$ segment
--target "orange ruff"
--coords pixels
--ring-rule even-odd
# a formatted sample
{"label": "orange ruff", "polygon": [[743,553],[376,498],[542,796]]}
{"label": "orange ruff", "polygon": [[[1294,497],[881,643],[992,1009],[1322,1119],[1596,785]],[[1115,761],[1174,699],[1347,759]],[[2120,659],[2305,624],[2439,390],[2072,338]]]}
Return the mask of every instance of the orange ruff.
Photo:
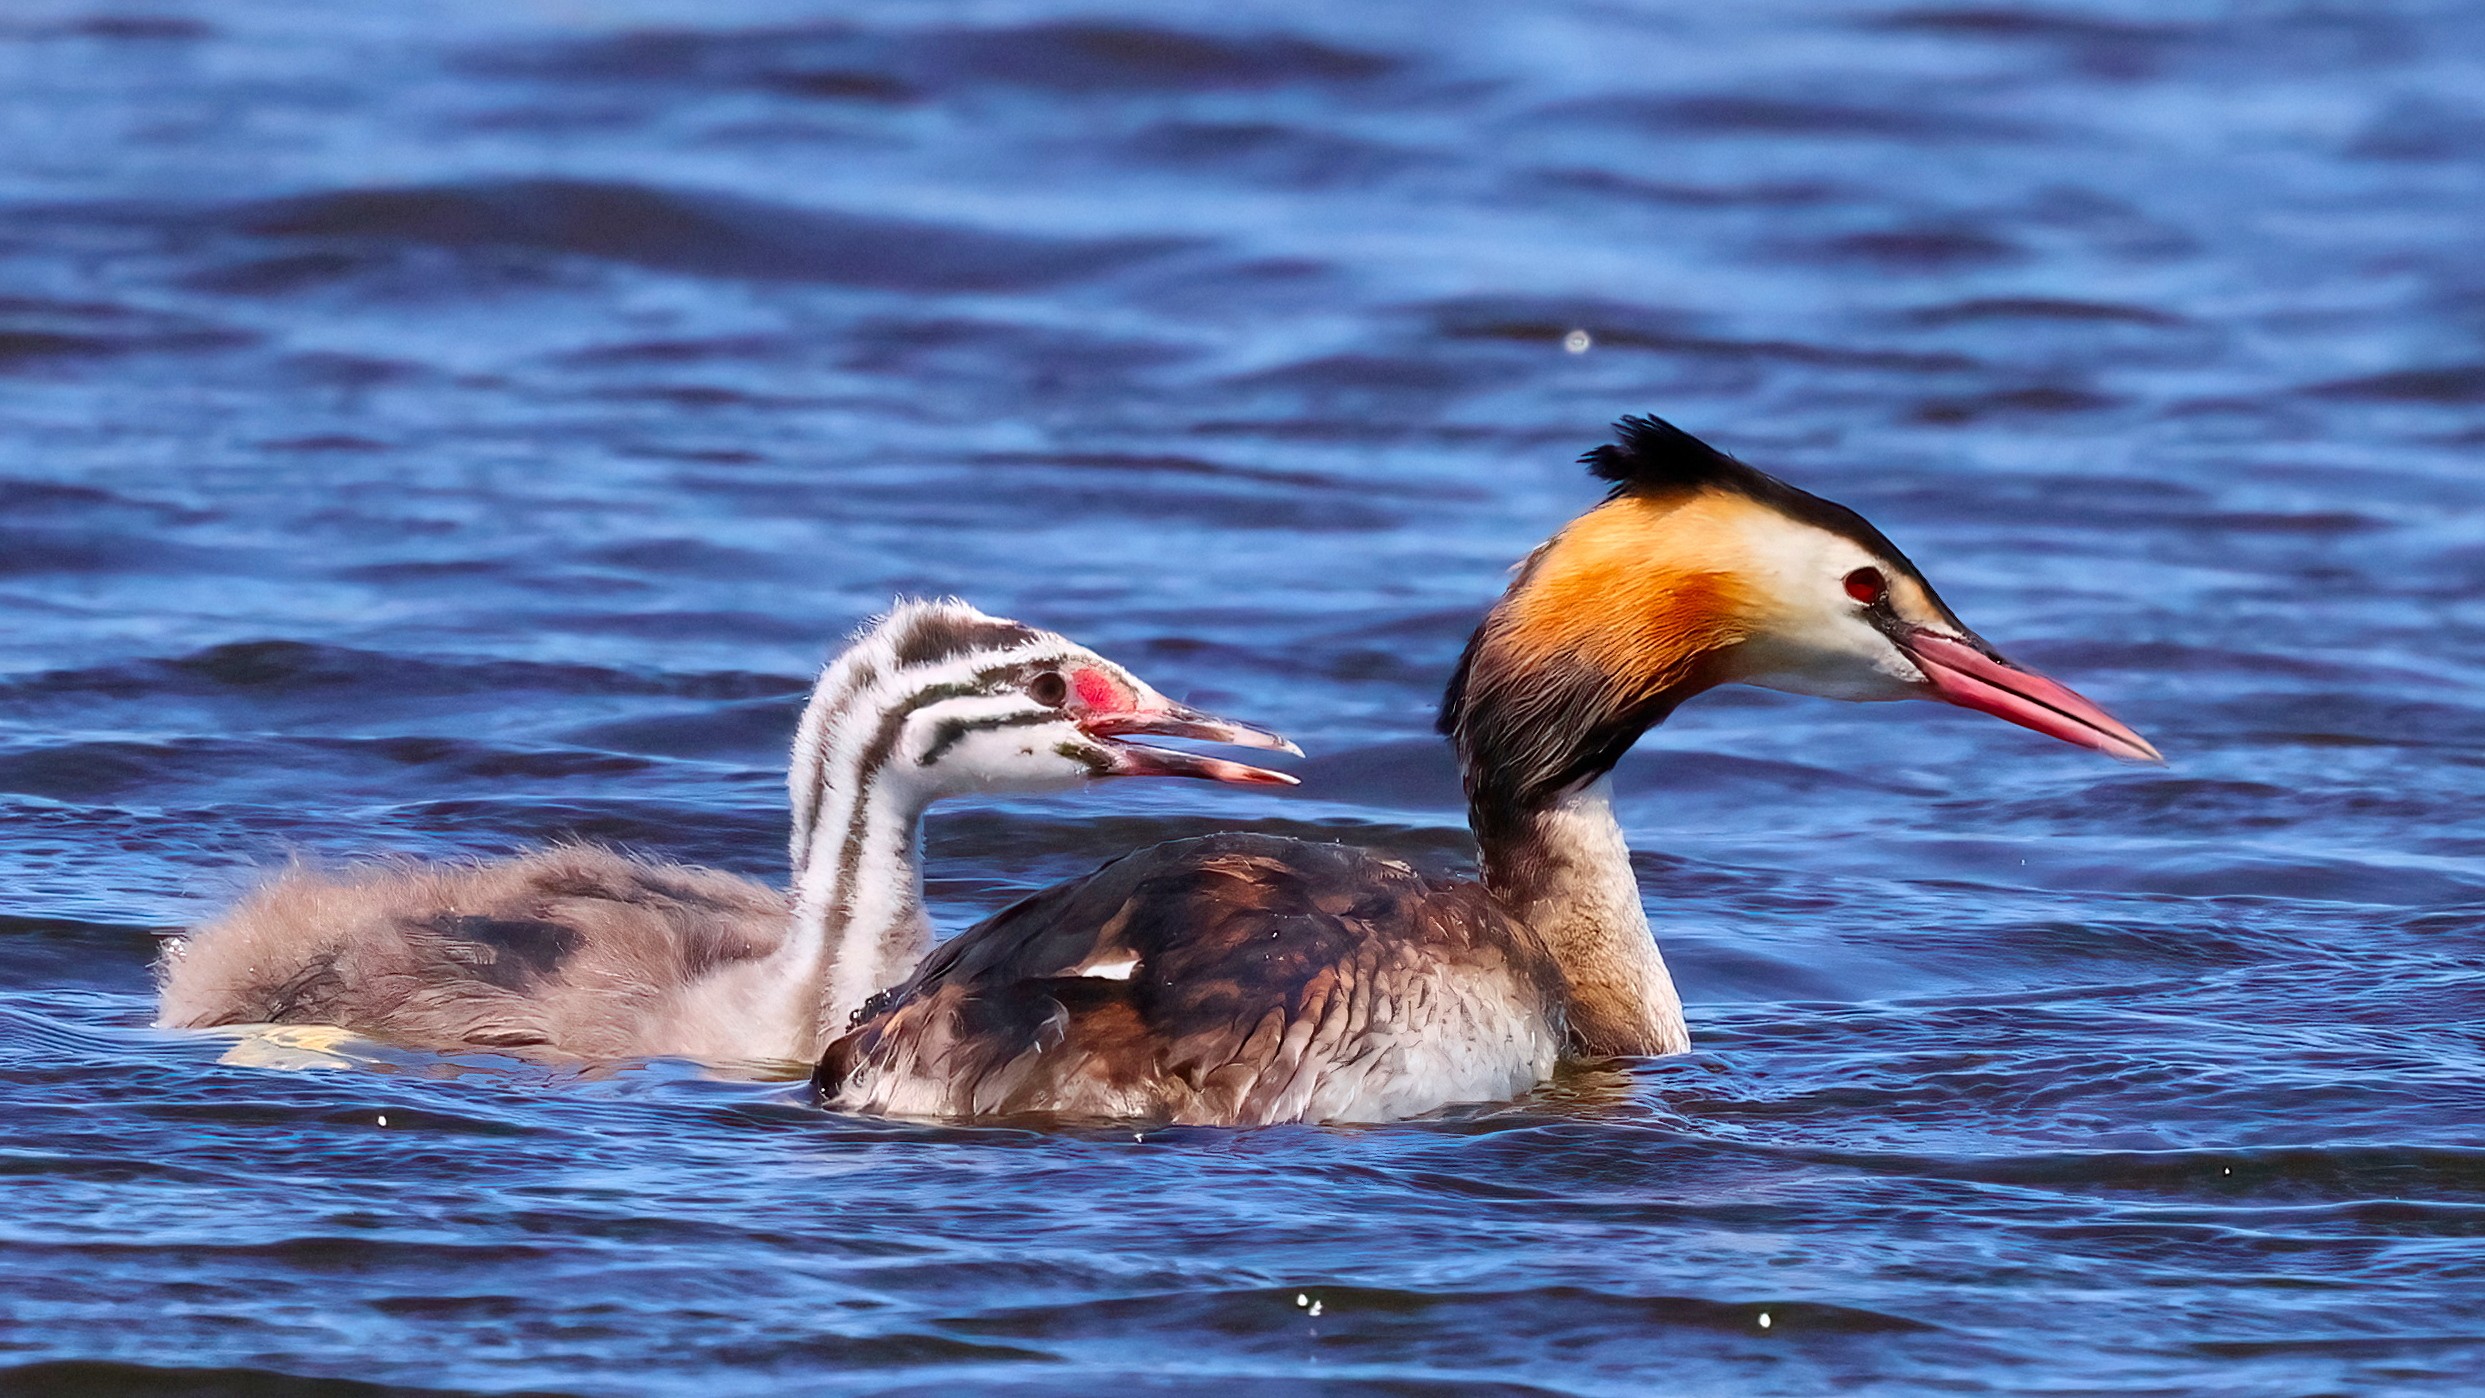
{"label": "orange ruff", "polygon": [[1505,658],[1528,670],[1567,652],[1606,676],[1622,696],[1646,697],[1694,680],[1706,659],[1748,638],[1750,604],[1741,585],[1743,536],[1737,516],[1753,507],[1737,497],[1705,491],[1652,498],[1630,493],[1595,509],[1562,531],[1537,558],[1510,604],[1494,639],[1516,653]]}

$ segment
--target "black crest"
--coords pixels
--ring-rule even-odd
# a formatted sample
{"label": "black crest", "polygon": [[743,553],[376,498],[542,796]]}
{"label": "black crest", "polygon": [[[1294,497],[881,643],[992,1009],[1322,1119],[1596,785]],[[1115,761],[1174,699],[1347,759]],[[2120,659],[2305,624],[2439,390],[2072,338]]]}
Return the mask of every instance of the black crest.
{"label": "black crest", "polygon": [[1597,446],[1580,458],[1593,475],[1623,488],[1678,489],[1717,485],[1750,491],[1755,478],[1766,479],[1759,471],[1655,416],[1624,416],[1615,423],[1616,443]]}
{"label": "black crest", "polygon": [[1624,416],[1614,425],[1619,442],[1597,447],[1580,457],[1593,475],[1614,483],[1616,496],[1635,489],[1676,490],[1707,487],[1736,491],[1793,518],[1850,539],[1922,582],[1921,574],[1899,549],[1871,523],[1846,506],[1815,496],[1717,449],[1668,422],[1653,416]]}

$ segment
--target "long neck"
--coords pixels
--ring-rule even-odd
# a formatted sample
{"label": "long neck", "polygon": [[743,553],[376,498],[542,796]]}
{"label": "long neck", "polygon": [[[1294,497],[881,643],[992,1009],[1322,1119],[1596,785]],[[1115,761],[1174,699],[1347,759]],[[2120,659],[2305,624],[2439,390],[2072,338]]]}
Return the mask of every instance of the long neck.
{"label": "long neck", "polygon": [[926,908],[920,860],[920,829],[926,802],[908,799],[908,793],[863,786],[823,831],[794,875],[795,963],[817,980],[817,1008],[814,1032],[821,1047],[844,1032],[853,1014],[869,997],[901,981],[932,949],[932,928]]}
{"label": "long neck", "polygon": [[1681,703],[1724,678],[1722,659],[1744,638],[1735,584],[1727,575],[1690,566],[1643,567],[1651,503],[1624,496],[1583,517],[1533,556],[1469,642],[1444,699],[1440,726],[1458,752],[1487,884],[1546,940],[1568,979],[1573,1047],[1591,1054],[1648,1055],[1681,1051],[1689,1046],[1680,1003],[1641,907],[1624,837],[1611,811],[1607,774],[1638,738]]}
{"label": "long neck", "polygon": [[1689,1039],[1680,1000],[1645,917],[1625,838],[1611,808],[1609,779],[1602,776],[1534,809],[1475,821],[1487,885],[1548,943],[1568,983],[1570,1033],[1575,1050],[1587,1055],[1659,1055],[1687,1050]]}
{"label": "long neck", "polygon": [[808,1028],[802,1053],[809,1056],[844,1032],[854,1012],[871,996],[903,979],[932,949],[932,928],[925,905],[919,832],[929,798],[871,738],[878,715],[866,711],[862,695],[839,695],[825,678],[802,723],[789,783],[793,794],[793,924],[788,942],[776,956],[789,989],[800,994]]}

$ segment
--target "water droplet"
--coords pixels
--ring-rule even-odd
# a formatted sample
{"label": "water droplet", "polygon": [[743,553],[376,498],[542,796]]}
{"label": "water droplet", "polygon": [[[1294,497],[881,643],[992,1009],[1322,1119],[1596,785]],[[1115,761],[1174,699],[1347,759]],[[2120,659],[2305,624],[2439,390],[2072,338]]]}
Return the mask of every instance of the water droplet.
{"label": "water droplet", "polygon": [[1562,344],[1566,352],[1574,355],[1583,354],[1593,346],[1592,336],[1585,329],[1573,329],[1564,336]]}
{"label": "water droplet", "polygon": [[388,1120],[384,1113],[376,1116],[376,1124],[381,1127],[387,1126]]}
{"label": "water droplet", "polygon": [[1764,1330],[1770,1328],[1773,1322],[1770,1313],[1764,1311],[1758,1315],[1758,1326]]}
{"label": "water droplet", "polygon": [[1321,1315],[1323,1310],[1323,1303],[1319,1301],[1313,1301],[1308,1310],[1308,1315],[1312,1317],[1317,1317]]}
{"label": "water droplet", "polygon": [[1307,1307],[1310,1303],[1308,1296],[1299,1292],[1295,1300],[1295,1304],[1300,1308]]}

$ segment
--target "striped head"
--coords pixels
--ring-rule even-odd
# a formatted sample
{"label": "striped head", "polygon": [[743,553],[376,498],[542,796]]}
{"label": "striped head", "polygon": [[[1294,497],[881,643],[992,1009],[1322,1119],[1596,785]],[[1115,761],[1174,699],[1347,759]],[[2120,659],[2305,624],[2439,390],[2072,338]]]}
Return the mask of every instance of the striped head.
{"label": "striped head", "polygon": [[974,793],[1033,794],[1065,790],[1093,780],[1122,776],[1187,777],[1242,784],[1292,785],[1296,778],[1260,767],[1130,741],[1155,734],[1299,754],[1283,737],[1175,703],[1120,665],[1055,633],[987,615],[953,599],[900,602],[826,666],[805,712],[789,773],[795,864],[801,866],[824,806],[872,791],[916,809],[945,797]]}
{"label": "striped head", "polygon": [[1440,726],[1458,747],[1477,813],[1530,808],[1611,768],[1636,739],[1685,700],[1718,684],[1739,683],[1844,700],[1936,699],[1992,714],[2067,742],[2134,760],[2159,760],[2147,741],[2065,687],[2009,662],[1961,622],[1901,550],[1856,512],[1788,485],[1654,418],[1624,418],[1616,442],[1583,458],[1613,493],[1535,552],[1470,642],[1444,701]]}

